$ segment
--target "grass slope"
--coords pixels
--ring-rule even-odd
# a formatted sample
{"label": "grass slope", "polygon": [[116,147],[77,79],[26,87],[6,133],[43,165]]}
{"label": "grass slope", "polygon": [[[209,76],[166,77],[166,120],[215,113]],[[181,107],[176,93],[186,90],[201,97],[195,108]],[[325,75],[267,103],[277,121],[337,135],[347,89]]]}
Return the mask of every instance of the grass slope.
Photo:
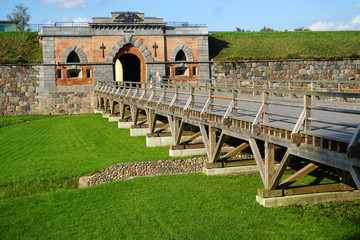
{"label": "grass slope", "polygon": [[301,59],[329,59],[358,58],[360,55],[360,31],[351,31],[313,32],[308,32],[214,32],[209,39],[210,59],[222,61],[252,60]]}
{"label": "grass slope", "polygon": [[[45,119],[11,125],[0,128],[0,180],[2,199],[0,199],[0,239],[197,239],[360,239],[360,201],[348,203],[329,203],[321,205],[294,206],[270,209],[266,209],[255,202],[256,189],[263,187],[259,174],[250,175],[217,177],[210,177],[200,174],[176,175],[134,179],[104,184],[84,189],[70,189],[75,187],[79,176],[92,173],[118,162],[150,160],[158,160],[168,158],[168,148],[145,148],[145,137],[129,137],[129,131],[125,129],[118,129],[115,123],[109,123],[98,114],[94,115],[70,116]],[[0,118],[1,122],[8,118]]]}
{"label": "grass slope", "polygon": [[38,34],[37,32],[0,32],[0,64],[12,64],[35,63],[42,62],[42,47],[39,43]]}
{"label": "grass slope", "polygon": [[51,118],[28,122],[0,128],[0,157],[1,161],[0,182],[0,198],[21,196],[44,191],[53,191],[60,189],[76,188],[78,178],[83,175],[91,174],[117,163],[122,162],[168,159],[168,148],[147,148],[144,137],[129,137],[129,129],[118,129],[116,123],[110,123],[99,115],[82,115],[80,116],[70,116],[55,118]]}

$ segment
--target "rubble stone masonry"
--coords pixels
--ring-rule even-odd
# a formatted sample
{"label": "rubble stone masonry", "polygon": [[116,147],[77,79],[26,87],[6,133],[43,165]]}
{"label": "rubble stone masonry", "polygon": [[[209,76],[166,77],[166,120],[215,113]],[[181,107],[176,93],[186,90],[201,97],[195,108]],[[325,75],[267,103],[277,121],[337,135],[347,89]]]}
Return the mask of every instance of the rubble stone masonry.
{"label": "rubble stone masonry", "polygon": [[55,93],[51,93],[43,91],[39,87],[43,81],[43,66],[39,65],[23,65],[19,66],[11,65],[0,66],[0,116],[22,115],[37,114],[55,115],[92,113],[94,109],[93,98],[93,87],[83,88],[79,89],[82,91],[77,91],[77,89],[68,89],[65,87],[58,88],[59,91]]}
{"label": "rubble stone masonry", "polygon": [[272,61],[240,61],[236,63],[228,62],[223,63],[215,62],[212,67],[212,77],[219,79],[227,79],[262,80],[341,80],[345,81],[350,80],[360,80],[360,60],[344,59],[346,60],[294,60]]}

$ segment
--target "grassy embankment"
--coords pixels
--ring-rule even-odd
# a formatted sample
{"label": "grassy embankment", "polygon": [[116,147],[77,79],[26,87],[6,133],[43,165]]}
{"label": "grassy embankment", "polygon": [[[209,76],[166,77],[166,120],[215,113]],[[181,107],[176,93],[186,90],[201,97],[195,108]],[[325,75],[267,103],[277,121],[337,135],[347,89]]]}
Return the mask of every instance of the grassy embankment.
{"label": "grassy embankment", "polygon": [[239,60],[270,60],[293,59],[330,59],[359,58],[360,54],[360,31],[344,31],[322,32],[311,32],[216,32],[212,33],[209,39],[210,59],[221,61],[228,61],[235,62]]}
{"label": "grassy embankment", "polygon": [[[360,239],[360,201],[349,203],[330,203],[322,205],[295,206],[271,209],[266,209],[254,202],[257,189],[262,187],[260,175],[209,177],[202,174],[196,174],[140,178],[104,184],[85,189],[75,189],[78,177],[87,174],[93,173],[118,162],[167,159],[168,148],[145,148],[145,137],[129,137],[129,130],[116,128],[116,123],[109,123],[99,115],[85,115],[51,118],[0,127],[0,180],[1,190],[0,211],[0,239],[7,239]],[[0,117],[1,123],[9,117]]]}
{"label": "grassy embankment", "polygon": [[42,62],[42,47],[39,43],[38,32],[0,32],[0,64],[22,64],[35,63]]}

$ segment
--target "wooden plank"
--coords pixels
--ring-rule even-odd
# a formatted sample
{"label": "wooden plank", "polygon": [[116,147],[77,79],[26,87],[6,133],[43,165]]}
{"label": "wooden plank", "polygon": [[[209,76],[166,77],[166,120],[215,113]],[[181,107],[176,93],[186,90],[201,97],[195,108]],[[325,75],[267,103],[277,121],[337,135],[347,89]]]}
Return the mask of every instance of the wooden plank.
{"label": "wooden plank", "polygon": [[318,165],[312,164],[314,163],[310,163],[295,173],[294,174],[283,181],[280,183],[281,187],[285,186],[286,187],[292,184],[300,179],[313,171],[318,168]]}
{"label": "wooden plank", "polygon": [[283,175],[290,162],[293,157],[293,155],[291,155],[289,150],[288,148],[284,155],[280,163],[280,165],[275,173],[269,186],[269,189],[275,189],[279,183],[281,178]]}
{"label": "wooden plank", "polygon": [[332,184],[327,184],[321,185],[309,186],[295,187],[287,189],[284,190],[284,195],[293,195],[304,194],[317,193],[326,192],[343,191],[347,191],[356,190],[356,189],[346,184],[342,183],[336,183]]}
{"label": "wooden plank", "polygon": [[305,119],[306,113],[306,112],[307,111],[303,110],[299,117],[299,118],[292,131],[292,134],[298,133],[299,132],[302,125]]}
{"label": "wooden plank", "polygon": [[223,99],[230,100],[234,99],[232,97],[220,96],[214,95],[209,96],[212,98]]}
{"label": "wooden plank", "polygon": [[262,180],[265,186],[265,167],[263,161],[263,160],[260,153],[255,139],[254,138],[250,138],[249,141],[250,146],[253,153],[253,155],[257,164],[258,168],[259,168],[259,172],[261,176]]}
{"label": "wooden plank", "polygon": [[[182,120],[181,119],[180,125],[176,132],[176,137],[175,142],[176,146],[178,144],[180,144],[182,135],[183,135],[184,128],[185,126],[185,122]],[[178,124],[177,122],[176,124]]]}

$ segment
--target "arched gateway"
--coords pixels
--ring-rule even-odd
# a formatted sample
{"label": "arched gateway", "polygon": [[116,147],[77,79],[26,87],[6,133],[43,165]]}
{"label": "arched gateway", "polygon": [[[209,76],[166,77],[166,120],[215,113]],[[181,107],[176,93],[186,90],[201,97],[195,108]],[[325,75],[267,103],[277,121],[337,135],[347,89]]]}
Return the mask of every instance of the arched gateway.
{"label": "arched gateway", "polygon": [[[96,80],[127,81],[133,81],[144,82],[148,81],[150,76],[155,76],[157,72],[163,79],[210,79],[210,65],[208,49],[208,28],[204,25],[192,25],[188,23],[167,23],[160,18],[145,17],[144,13],[138,12],[111,12],[110,17],[94,18],[86,26],[82,25],[63,26],[59,25],[43,27],[39,35],[43,45],[44,61],[44,83],[39,86],[44,92],[53,93],[59,92],[58,87],[65,86],[72,92],[78,92],[83,89],[90,90]],[[90,86],[85,88],[79,88],[75,86]]]}

